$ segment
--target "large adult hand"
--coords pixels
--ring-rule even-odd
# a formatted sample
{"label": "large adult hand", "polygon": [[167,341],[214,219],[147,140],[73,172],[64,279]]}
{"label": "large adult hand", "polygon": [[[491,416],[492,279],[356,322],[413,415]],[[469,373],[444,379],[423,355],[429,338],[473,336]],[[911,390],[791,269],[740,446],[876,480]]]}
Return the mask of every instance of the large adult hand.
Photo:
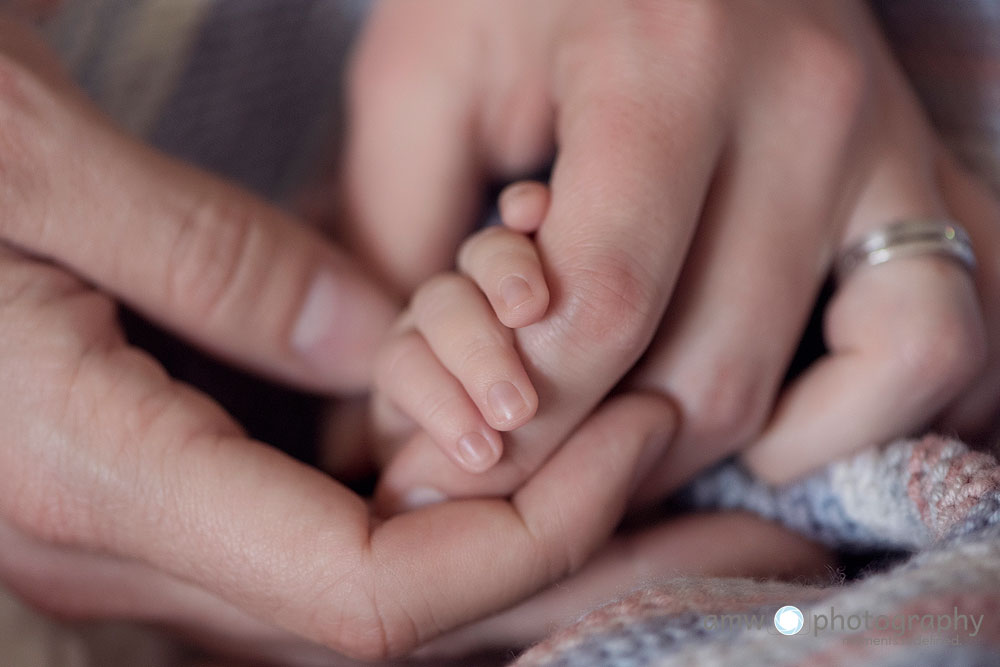
{"label": "large adult hand", "polygon": [[[385,2],[376,8],[353,70],[353,120],[348,167],[350,198],[358,224],[354,242],[404,291],[448,261],[474,210],[478,184],[538,169],[556,147],[551,206],[537,237],[552,295],[547,319],[515,334],[540,398],[538,416],[506,439],[508,457],[486,475],[463,475],[422,438],[410,446],[384,480],[390,497],[424,484],[454,495],[508,492],[545,458],[566,430],[593,406],[639,358],[666,317],[635,381],[673,396],[683,416],[678,441],[649,484],[650,495],[666,493],[712,462],[755,441],[771,415],[784,375],[835,254],[858,235],[899,218],[949,215],[935,176],[939,152],[933,136],[861,0],[617,3],[583,1],[479,3],[441,0],[421,3]],[[841,354],[805,383],[791,428],[772,430],[758,456],[775,480],[792,476],[850,449],[908,431],[945,406],[974,374],[984,353],[982,324],[973,283],[959,266],[927,257],[882,266],[878,291],[849,286],[862,302],[831,342]],[[802,417],[829,399],[837,403],[823,429],[803,429]],[[893,317],[877,318],[884,303],[895,304]],[[938,354],[941,345],[962,354]]]}
{"label": "large adult hand", "polygon": [[68,79],[42,43],[16,21],[0,22],[0,171],[0,241],[20,251],[60,265],[185,338],[219,356],[268,376],[319,391],[355,390],[367,387],[380,332],[395,315],[394,303],[343,254],[316,233],[242,190],[148,149],[115,130]]}
{"label": "large adult hand", "polygon": [[660,399],[639,396],[620,400],[594,416],[536,478],[511,500],[454,503],[377,524],[363,500],[321,473],[252,440],[211,399],[170,379],[152,358],[129,345],[117,325],[115,296],[193,341],[263,372],[321,390],[357,385],[366,381],[369,347],[393,312],[392,305],[338,253],[274,209],[209,175],[173,162],[115,132],[67,82],[34,36],[13,23],[0,22],[0,406],[0,466],[6,482],[0,486],[0,579],[49,611],[76,617],[124,616],[257,639],[278,629],[363,658],[403,652],[435,634],[505,606],[574,569],[617,523],[640,461],[668,441],[672,418]]}

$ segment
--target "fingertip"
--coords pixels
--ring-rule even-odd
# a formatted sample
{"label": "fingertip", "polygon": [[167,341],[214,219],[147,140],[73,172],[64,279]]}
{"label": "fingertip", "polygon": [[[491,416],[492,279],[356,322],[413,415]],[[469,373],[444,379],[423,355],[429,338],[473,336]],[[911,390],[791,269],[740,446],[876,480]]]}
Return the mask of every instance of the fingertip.
{"label": "fingertip", "polygon": [[458,270],[471,279],[488,300],[497,319],[507,328],[518,328],[535,323],[543,317],[549,305],[549,292],[541,258],[533,241],[522,234],[503,227],[491,227],[468,238],[460,250],[458,258]]}
{"label": "fingertip", "polygon": [[484,411],[484,416],[492,427],[500,431],[511,431],[524,425],[535,415],[538,405],[538,396],[525,373],[520,383],[524,389],[520,388],[514,383],[504,380],[496,382],[487,390],[486,399],[488,411]]}
{"label": "fingertip", "polygon": [[498,312],[498,317],[505,326],[512,329],[522,328],[537,323],[543,319],[548,309],[550,297],[548,287],[540,273],[536,279],[522,279],[528,284],[531,291],[531,297],[523,301],[515,308],[507,308],[502,314]]}
{"label": "fingertip", "polygon": [[537,231],[548,212],[550,197],[549,187],[544,183],[533,181],[520,181],[506,187],[498,197],[498,206],[501,219],[504,225],[513,230],[524,233],[531,233]]}
{"label": "fingertip", "polygon": [[491,429],[485,432],[472,431],[460,437],[457,443],[456,458],[463,469],[474,474],[481,474],[493,467],[499,460],[502,454],[502,442],[498,433]]}
{"label": "fingertip", "polygon": [[[504,326],[515,329],[530,325],[540,320],[543,315],[548,304],[548,291],[544,281],[532,280],[530,276],[526,276],[522,274],[510,274],[500,279],[496,295],[490,295],[490,301],[494,306],[495,314]],[[544,301],[539,298],[544,294]]]}

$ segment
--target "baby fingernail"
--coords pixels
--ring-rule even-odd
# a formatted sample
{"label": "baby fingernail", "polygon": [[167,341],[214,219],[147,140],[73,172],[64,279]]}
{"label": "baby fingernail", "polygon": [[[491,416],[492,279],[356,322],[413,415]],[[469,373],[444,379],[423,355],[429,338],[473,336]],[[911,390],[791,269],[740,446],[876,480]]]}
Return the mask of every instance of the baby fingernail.
{"label": "baby fingernail", "polygon": [[482,434],[474,432],[462,436],[458,442],[458,455],[468,470],[477,473],[487,471],[499,458],[499,452]]}
{"label": "baby fingernail", "polygon": [[527,282],[522,277],[511,275],[504,278],[499,285],[500,296],[509,310],[514,310],[532,299],[533,293]]}
{"label": "baby fingernail", "polygon": [[447,496],[440,491],[434,488],[425,486],[419,486],[412,489],[405,494],[401,500],[404,510],[409,511],[436,504],[443,502],[447,500]]}
{"label": "baby fingernail", "polygon": [[487,402],[496,419],[503,423],[510,423],[524,415],[528,407],[521,394],[511,382],[501,381],[491,386],[487,393]]}

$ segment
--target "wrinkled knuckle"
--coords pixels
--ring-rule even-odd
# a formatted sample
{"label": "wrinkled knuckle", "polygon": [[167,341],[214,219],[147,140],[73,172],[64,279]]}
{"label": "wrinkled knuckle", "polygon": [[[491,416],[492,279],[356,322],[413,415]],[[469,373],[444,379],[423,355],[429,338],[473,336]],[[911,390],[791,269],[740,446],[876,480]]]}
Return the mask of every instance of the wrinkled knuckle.
{"label": "wrinkled knuckle", "polygon": [[421,322],[431,322],[442,316],[450,310],[467,285],[467,279],[457,274],[449,272],[435,275],[421,285],[413,296],[411,303],[411,307],[417,320]]}
{"label": "wrinkled knuckle", "polygon": [[499,330],[485,329],[478,332],[474,338],[464,343],[458,353],[458,372],[460,377],[474,377],[485,370],[509,363],[508,350],[512,343],[504,338],[503,334]]}
{"label": "wrinkled knuckle", "polygon": [[166,260],[166,283],[169,289],[168,300],[193,316],[203,320],[215,320],[230,301],[239,296],[241,271],[247,263],[253,261],[253,252],[263,241],[257,237],[261,230],[249,208],[219,201],[205,201],[190,210],[178,221],[176,234]]}
{"label": "wrinkled knuckle", "polygon": [[608,254],[602,257],[591,257],[587,263],[568,270],[565,274],[565,313],[570,334],[582,344],[611,352],[639,355],[646,346],[651,332],[650,321],[653,315],[653,297],[649,288],[650,283],[634,264],[625,259]]}
{"label": "wrinkled knuckle", "polygon": [[401,656],[419,643],[420,635],[415,622],[400,605],[396,604],[393,596],[383,591],[377,591],[378,584],[370,579],[359,585],[352,585],[347,591],[343,585],[331,591],[320,602],[324,610],[317,614],[316,632],[321,643],[353,659],[373,663]]}
{"label": "wrinkled knuckle", "polygon": [[735,365],[723,365],[706,372],[703,367],[692,372],[678,384],[686,389],[679,399],[683,407],[683,425],[690,435],[699,441],[717,443],[721,446],[730,447],[745,444],[758,434],[764,422],[769,405],[766,399],[766,393],[757,383],[738,376]]}
{"label": "wrinkled knuckle", "polygon": [[388,641],[383,619],[376,615],[364,614],[350,619],[340,626],[333,632],[328,632],[320,639],[324,644],[352,659],[361,661],[366,664],[383,661],[392,657],[392,651]]}

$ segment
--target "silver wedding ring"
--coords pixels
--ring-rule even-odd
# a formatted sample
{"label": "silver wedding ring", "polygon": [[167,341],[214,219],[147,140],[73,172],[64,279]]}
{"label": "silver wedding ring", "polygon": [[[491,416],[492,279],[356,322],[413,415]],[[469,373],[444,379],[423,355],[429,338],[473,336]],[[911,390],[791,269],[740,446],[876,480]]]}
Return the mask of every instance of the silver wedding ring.
{"label": "silver wedding ring", "polygon": [[834,277],[839,284],[857,269],[864,266],[875,266],[897,258],[932,254],[954,260],[971,273],[975,270],[976,261],[969,235],[961,226],[952,221],[941,219],[922,219],[895,222],[867,234],[843,252],[835,262]]}

